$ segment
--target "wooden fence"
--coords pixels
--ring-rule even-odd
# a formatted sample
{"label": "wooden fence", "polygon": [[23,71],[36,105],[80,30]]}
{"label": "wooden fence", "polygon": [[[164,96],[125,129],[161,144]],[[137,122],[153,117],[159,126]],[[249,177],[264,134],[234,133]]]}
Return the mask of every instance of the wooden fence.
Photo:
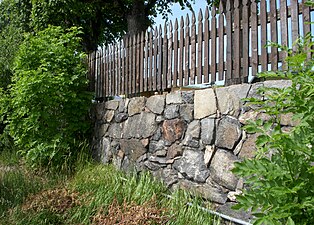
{"label": "wooden fence", "polygon": [[[138,95],[145,92],[160,92],[176,87],[200,84],[220,84],[229,85],[247,82],[259,72],[270,70],[276,71],[280,68],[285,68],[283,60],[287,55],[275,47],[263,47],[270,41],[290,47],[298,37],[313,31],[312,25],[307,22],[313,21],[312,8],[305,4],[306,0],[260,0],[257,4],[256,0],[227,0],[225,13],[217,14],[214,8],[210,12],[207,7],[204,14],[201,10],[196,17],[193,13],[191,18],[187,16],[167,25],[156,27],[108,46],[102,47],[88,56],[91,87],[96,91],[96,98],[121,95]],[[222,3],[218,10],[223,11]]]}

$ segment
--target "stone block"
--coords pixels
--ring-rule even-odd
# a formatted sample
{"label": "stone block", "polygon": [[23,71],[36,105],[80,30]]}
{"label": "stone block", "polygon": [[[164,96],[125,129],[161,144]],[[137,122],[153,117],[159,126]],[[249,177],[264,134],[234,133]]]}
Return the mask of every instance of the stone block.
{"label": "stone block", "polygon": [[141,113],[144,109],[145,108],[146,98],[144,97],[134,97],[136,98],[132,98],[129,103],[128,108],[128,112],[129,116],[133,116],[133,115]]}
{"label": "stone block", "polygon": [[185,105],[180,105],[179,113],[181,118],[182,119],[188,122],[192,121],[194,117],[194,105],[190,104],[183,104]]}
{"label": "stone block", "polygon": [[167,153],[167,157],[168,159],[172,159],[178,156],[181,156],[183,152],[182,146],[175,143],[169,147]]}
{"label": "stone block", "polygon": [[242,133],[241,130],[241,126],[239,121],[238,120],[231,117],[223,117],[220,121],[217,129],[216,138],[216,145],[217,147],[226,149],[233,150],[233,149],[240,138]]}
{"label": "stone block", "polygon": [[197,90],[195,91],[194,102],[194,118],[196,119],[200,119],[204,118],[208,116],[215,115],[217,111],[216,102],[216,98],[213,89],[206,89],[202,90]]}
{"label": "stone block", "polygon": [[181,93],[182,101],[183,103],[188,104],[193,104],[194,102],[194,91],[182,91]]}
{"label": "stone block", "polygon": [[120,147],[121,149],[124,153],[130,160],[132,162],[136,162],[138,158],[147,152],[147,150],[142,144],[139,140],[135,139],[121,139],[120,143]]}
{"label": "stone block", "polygon": [[119,106],[120,101],[118,100],[110,100],[112,101],[107,101],[105,104],[105,108],[109,110],[116,110]]}
{"label": "stone block", "polygon": [[213,118],[206,118],[201,120],[201,137],[202,143],[206,145],[210,145],[214,143],[215,134],[216,120]]}
{"label": "stone block", "polygon": [[179,115],[179,105],[167,105],[164,112],[164,117],[169,120],[170,119],[174,119],[178,117]]}
{"label": "stone block", "polygon": [[248,134],[246,139],[244,141],[241,149],[238,156],[243,159],[244,158],[253,158],[255,155],[257,150],[256,145],[255,143],[259,134]]}
{"label": "stone block", "polygon": [[228,151],[220,149],[217,149],[217,150],[214,156],[210,165],[211,178],[217,183],[222,186],[227,188],[230,190],[235,190],[237,185],[238,181],[237,177],[233,174],[231,170],[234,168],[234,164],[237,160],[238,161],[237,157]]}
{"label": "stone block", "polygon": [[204,153],[200,151],[186,150],[184,150],[183,155],[182,157],[174,162],[173,167],[175,169],[182,174],[186,175],[187,179],[191,179],[197,182],[200,182],[204,183],[208,177],[209,175],[209,171],[205,165],[204,160]]}
{"label": "stone block", "polygon": [[200,131],[200,122],[197,120],[195,120],[188,124],[187,130],[185,134],[185,137],[183,141],[183,145],[184,145],[192,147],[199,147],[199,143]]}
{"label": "stone block", "polygon": [[165,96],[163,95],[156,95],[152,96],[147,99],[146,106],[150,111],[156,114],[162,114],[165,106]]}
{"label": "stone block", "polygon": [[171,92],[166,95],[166,103],[167,105],[172,104],[181,104],[182,102],[181,91],[177,91],[175,92]]}
{"label": "stone block", "polygon": [[177,119],[172,119],[174,120],[166,120],[163,122],[162,129],[162,137],[167,141],[171,143],[175,142],[177,140],[181,139],[186,129],[186,127],[185,123],[181,120]]}
{"label": "stone block", "polygon": [[117,123],[112,123],[114,124],[111,124],[108,130],[108,133],[109,137],[113,138],[118,139],[122,137],[122,129],[121,124]]}
{"label": "stone block", "polygon": [[123,137],[124,138],[147,138],[153,135],[157,129],[157,125],[155,120],[156,116],[154,114],[150,113],[142,112],[141,114],[137,114],[133,116],[128,118],[128,120],[124,122]]}

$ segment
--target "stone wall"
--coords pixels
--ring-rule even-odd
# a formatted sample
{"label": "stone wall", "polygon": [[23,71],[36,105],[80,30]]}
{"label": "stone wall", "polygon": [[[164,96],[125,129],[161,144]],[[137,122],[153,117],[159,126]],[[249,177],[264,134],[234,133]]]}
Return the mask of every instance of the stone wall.
{"label": "stone wall", "polygon": [[[280,81],[269,81],[253,84],[246,84],[189,91],[177,91],[162,95],[155,95],[148,98],[144,97],[137,97],[130,99],[113,100],[95,105],[95,121],[94,154],[102,163],[112,163],[118,168],[125,170],[135,169],[140,170],[150,170],[154,176],[161,178],[168,187],[173,188],[180,187],[200,194],[205,198],[215,203],[220,211],[225,211],[235,200],[235,196],[243,187],[243,181],[238,179],[230,170],[234,167],[234,163],[244,158],[254,157],[256,134],[248,134],[240,128],[249,120],[260,118],[267,121],[267,116],[262,113],[256,113],[240,100],[247,97],[260,97],[257,93],[258,86],[279,87],[285,87],[291,85],[290,81],[282,80]],[[284,118],[282,126],[287,127],[292,126],[291,118]]]}

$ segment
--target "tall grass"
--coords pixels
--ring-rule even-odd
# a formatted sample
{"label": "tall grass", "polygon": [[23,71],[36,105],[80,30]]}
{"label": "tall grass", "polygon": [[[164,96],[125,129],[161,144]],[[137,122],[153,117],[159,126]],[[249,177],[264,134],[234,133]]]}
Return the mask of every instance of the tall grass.
{"label": "tall grass", "polygon": [[[58,188],[65,191],[55,192],[57,183],[49,183],[49,177],[44,177],[43,180],[37,180],[30,176],[25,176],[25,171],[17,170],[10,173],[1,174],[1,198],[5,198],[8,203],[1,209],[4,213],[0,219],[0,224],[47,224],[93,224],[93,218],[101,213],[105,217],[114,201],[121,205],[125,204],[134,205],[144,205],[154,201],[154,207],[157,207],[167,219],[167,224],[176,225],[188,225],[219,224],[219,221],[200,209],[198,205],[204,206],[202,199],[198,198],[192,198],[187,192],[177,191],[170,193],[165,186],[154,178],[149,173],[144,172],[139,175],[135,173],[127,174],[117,170],[111,166],[84,162],[85,166],[81,165],[79,170],[67,180],[66,184],[62,181]],[[67,206],[61,212],[59,205],[64,203],[63,199],[71,199],[72,203]],[[171,199],[165,196],[171,194]],[[13,208],[9,214],[8,208]],[[189,202],[193,204],[190,206],[186,205]],[[61,193],[52,195],[51,193]]]}

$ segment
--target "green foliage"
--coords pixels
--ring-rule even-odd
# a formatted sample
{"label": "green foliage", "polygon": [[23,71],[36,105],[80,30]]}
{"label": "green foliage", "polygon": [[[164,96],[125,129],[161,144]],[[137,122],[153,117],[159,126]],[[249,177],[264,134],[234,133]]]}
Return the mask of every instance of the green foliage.
{"label": "green foliage", "polygon": [[79,29],[74,27],[68,30],[64,30],[59,27],[50,27],[34,35],[29,35],[21,46],[20,50],[17,56],[15,71],[9,97],[10,101],[10,107],[7,112],[8,116],[7,120],[9,133],[14,139],[15,144],[21,149],[21,152],[32,165],[37,165],[58,167],[70,164],[80,150],[82,141],[90,126],[87,116],[91,100],[91,94],[87,92],[86,65],[84,64],[85,54],[81,52],[80,47]]}
{"label": "green foliage", "polygon": [[[313,224],[314,220],[314,121],[314,58],[308,59],[310,50],[314,43],[311,36],[307,36],[304,40],[298,40],[294,47],[295,51],[279,46],[283,49],[288,51],[289,55],[286,61],[289,68],[285,71],[263,73],[260,77],[272,77],[287,78],[292,81],[292,86],[284,89],[278,88],[269,88],[263,87],[258,90],[263,97],[263,102],[259,99],[249,99],[251,104],[260,105],[259,111],[270,115],[271,120],[267,121],[258,120],[253,122],[245,127],[248,132],[253,133],[259,133],[256,143],[258,148],[258,152],[256,158],[252,159],[247,159],[237,164],[233,172],[240,176],[245,177],[248,190],[241,196],[239,196],[239,203],[236,208],[252,209],[256,218],[255,224]],[[288,116],[292,116],[296,124],[290,131],[284,131],[280,124],[282,115]]]}

